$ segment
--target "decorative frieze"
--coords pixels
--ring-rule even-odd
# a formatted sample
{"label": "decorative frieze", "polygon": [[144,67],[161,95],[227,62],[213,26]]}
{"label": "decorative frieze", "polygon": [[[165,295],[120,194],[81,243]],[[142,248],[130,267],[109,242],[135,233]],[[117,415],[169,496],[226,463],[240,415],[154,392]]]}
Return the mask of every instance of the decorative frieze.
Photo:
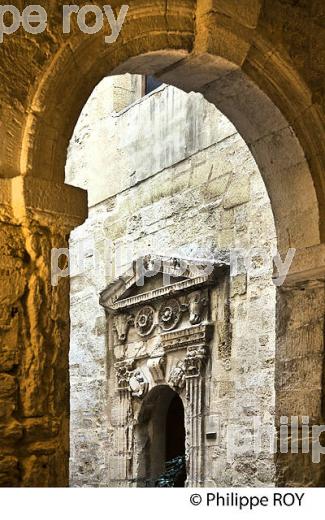
{"label": "decorative frieze", "polygon": [[125,343],[130,325],[134,322],[134,320],[133,316],[131,316],[123,314],[118,314],[113,317],[113,319],[114,329],[116,333],[118,342],[121,343]]}
{"label": "decorative frieze", "polygon": [[199,324],[203,321],[204,317],[203,312],[205,307],[207,307],[208,302],[207,298],[203,295],[201,291],[196,291],[190,295],[189,300],[189,310],[190,316],[189,320],[191,325],[195,325]]}
{"label": "decorative frieze", "polygon": [[204,325],[202,324],[200,325],[196,325],[188,328],[176,330],[169,333],[161,334],[161,343],[167,353],[176,350],[186,349],[188,346],[200,344],[209,343],[213,333],[213,324],[208,324]]}

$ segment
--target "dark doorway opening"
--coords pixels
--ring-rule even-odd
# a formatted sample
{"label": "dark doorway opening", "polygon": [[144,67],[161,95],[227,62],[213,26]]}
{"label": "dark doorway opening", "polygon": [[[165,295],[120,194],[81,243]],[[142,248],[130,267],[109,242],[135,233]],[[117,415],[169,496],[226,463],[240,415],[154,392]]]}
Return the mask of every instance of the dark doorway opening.
{"label": "dark doorway opening", "polygon": [[144,400],[139,417],[139,424],[137,438],[137,443],[140,449],[138,455],[137,485],[141,487],[185,487],[186,478],[185,445],[186,447],[185,416],[183,401],[180,396],[167,385],[158,385],[151,390]]}
{"label": "dark doorway opening", "polygon": [[184,407],[181,399],[178,394],[175,394],[168,408],[166,420],[166,432],[165,436],[166,442],[166,447],[165,458],[166,470],[170,469],[174,474],[173,487],[184,487],[186,478],[185,461],[185,436],[184,413]]}

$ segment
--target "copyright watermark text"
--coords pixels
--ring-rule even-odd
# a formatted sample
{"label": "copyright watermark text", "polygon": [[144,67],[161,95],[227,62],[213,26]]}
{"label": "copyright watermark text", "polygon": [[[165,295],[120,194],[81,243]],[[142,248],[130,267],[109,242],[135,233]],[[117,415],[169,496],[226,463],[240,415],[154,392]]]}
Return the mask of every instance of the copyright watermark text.
{"label": "copyright watermark text", "polygon": [[240,510],[252,510],[259,507],[274,507],[278,508],[289,507],[301,507],[306,493],[288,492],[273,492],[270,496],[264,495],[259,496],[256,494],[242,494],[235,492],[222,493],[220,492],[207,492],[205,493],[195,493],[190,496],[190,503],[194,506],[204,505],[207,507],[227,507],[236,508]]}
{"label": "copyright watermark text", "polygon": [[[62,20],[63,18],[62,30],[64,34],[70,34],[73,24],[76,24],[81,32],[91,35],[100,32],[105,26],[109,27],[110,34],[104,37],[105,43],[114,43],[117,39],[120,33],[130,6],[126,5],[122,5],[117,15],[114,13],[113,8],[109,5],[105,5],[101,7],[91,4],[80,7],[74,4],[63,5],[62,12]],[[39,5],[32,5],[26,6],[22,12],[15,6],[10,4],[0,6],[0,43],[4,42],[4,36],[12,35],[22,26],[27,33],[35,35],[43,33],[46,30],[48,22],[48,15],[46,9]]]}

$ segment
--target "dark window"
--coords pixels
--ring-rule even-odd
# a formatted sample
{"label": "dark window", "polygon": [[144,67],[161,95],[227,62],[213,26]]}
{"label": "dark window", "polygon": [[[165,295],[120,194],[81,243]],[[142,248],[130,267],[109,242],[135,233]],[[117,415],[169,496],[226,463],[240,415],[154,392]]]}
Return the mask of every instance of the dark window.
{"label": "dark window", "polygon": [[145,76],[145,95],[146,95],[155,90],[160,86],[162,85],[162,82],[158,79],[153,76]]}

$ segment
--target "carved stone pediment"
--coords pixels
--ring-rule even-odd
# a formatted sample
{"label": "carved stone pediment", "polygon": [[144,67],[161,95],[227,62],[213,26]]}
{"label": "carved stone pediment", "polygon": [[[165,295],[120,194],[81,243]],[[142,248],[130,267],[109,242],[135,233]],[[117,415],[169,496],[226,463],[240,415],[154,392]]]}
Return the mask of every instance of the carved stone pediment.
{"label": "carved stone pediment", "polygon": [[[184,293],[193,292],[197,289],[212,284],[218,275],[226,269],[225,265],[214,265],[195,262],[189,263],[182,259],[149,256],[135,261],[130,269],[113,282],[101,293],[100,300],[101,305],[109,312],[119,311],[141,305],[149,304],[158,299],[170,299],[169,306],[162,311],[161,317],[166,331],[176,322],[179,311],[175,297]],[[191,303],[193,323],[198,319],[195,315],[204,302],[194,298]],[[191,304],[187,301],[186,305]]]}

